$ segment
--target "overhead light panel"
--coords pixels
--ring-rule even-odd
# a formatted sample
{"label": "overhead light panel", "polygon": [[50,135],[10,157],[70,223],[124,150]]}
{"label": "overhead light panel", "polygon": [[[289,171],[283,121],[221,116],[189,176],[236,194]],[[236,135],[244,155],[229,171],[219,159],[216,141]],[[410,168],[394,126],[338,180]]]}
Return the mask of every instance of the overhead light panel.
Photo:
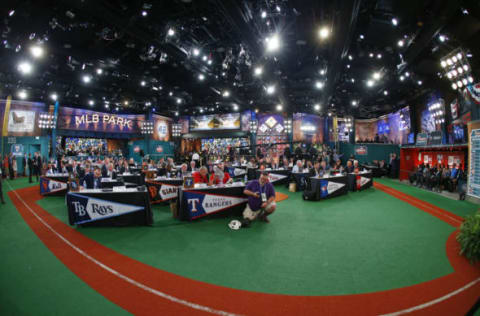
{"label": "overhead light panel", "polygon": [[20,90],[18,93],[18,97],[23,100],[24,99],[26,99],[28,95],[26,91],[24,90]]}
{"label": "overhead light panel", "polygon": [[267,94],[271,95],[272,94],[275,92],[275,86],[273,85],[269,85],[271,86],[267,86],[266,90]]}
{"label": "overhead light panel", "polygon": [[168,32],[167,33],[168,37],[169,35],[170,37],[175,35],[175,30],[173,28],[169,28]]}
{"label": "overhead light panel", "polygon": [[84,75],[82,78],[83,82],[86,83],[90,83],[91,81],[91,76],[87,75]]}
{"label": "overhead light panel", "polygon": [[278,50],[280,48],[281,44],[278,34],[275,34],[270,37],[267,37],[265,40],[266,44],[266,48],[267,52],[274,52]]}
{"label": "overhead light panel", "polygon": [[30,46],[30,51],[32,56],[35,58],[40,58],[42,57],[44,53],[44,49],[41,47],[36,45],[31,47]]}
{"label": "overhead light panel", "polygon": [[205,77],[203,74],[199,74],[198,77],[199,80],[202,81],[206,78]]}
{"label": "overhead light panel", "polygon": [[33,69],[33,67],[31,63],[27,62],[21,62],[18,66],[18,70],[23,74],[27,75],[31,73]]}
{"label": "overhead light panel", "polygon": [[323,40],[328,38],[330,34],[330,30],[326,27],[322,27],[319,31],[319,35],[320,39],[322,39]]}
{"label": "overhead light panel", "polygon": [[283,109],[283,108],[282,104],[278,104],[276,107],[277,112],[278,111],[282,111]]}
{"label": "overhead light panel", "polygon": [[230,92],[227,90],[225,90],[222,94],[222,96],[226,98],[230,96]]}
{"label": "overhead light panel", "polygon": [[392,24],[395,26],[399,25],[398,24],[398,19],[396,18],[392,18]]}
{"label": "overhead light panel", "polygon": [[261,67],[256,67],[254,70],[254,75],[257,76],[261,76],[263,72],[263,68]]}
{"label": "overhead light panel", "polygon": [[316,81],[315,86],[317,89],[323,89],[324,85],[324,83],[320,81]]}

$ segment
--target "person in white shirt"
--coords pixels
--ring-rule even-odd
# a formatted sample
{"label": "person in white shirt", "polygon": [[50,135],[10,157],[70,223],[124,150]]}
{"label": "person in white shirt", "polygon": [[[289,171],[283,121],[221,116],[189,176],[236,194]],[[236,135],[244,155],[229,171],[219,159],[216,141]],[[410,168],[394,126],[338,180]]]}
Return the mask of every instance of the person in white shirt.
{"label": "person in white shirt", "polygon": [[197,161],[197,163],[200,159],[200,157],[198,153],[196,152],[194,152],[192,156],[192,160],[195,161]]}
{"label": "person in white shirt", "polygon": [[294,167],[293,166],[292,173],[302,173],[303,171],[303,165],[301,160],[297,160],[296,164]]}

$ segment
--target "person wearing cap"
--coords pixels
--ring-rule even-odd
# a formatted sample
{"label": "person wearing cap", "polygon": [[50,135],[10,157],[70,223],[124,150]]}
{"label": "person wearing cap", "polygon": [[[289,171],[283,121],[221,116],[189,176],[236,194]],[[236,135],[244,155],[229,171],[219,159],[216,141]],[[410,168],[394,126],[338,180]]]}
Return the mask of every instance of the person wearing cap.
{"label": "person wearing cap", "polygon": [[210,181],[211,184],[217,185],[221,183],[225,184],[228,182],[233,182],[233,179],[231,179],[229,173],[224,171],[224,167],[223,163],[219,163],[218,165],[214,167],[214,172],[215,173],[211,174]]}
{"label": "person wearing cap", "polygon": [[249,182],[244,191],[244,193],[248,198],[248,202],[244,211],[243,214],[244,219],[251,221],[255,220],[259,216],[262,221],[269,223],[268,216],[274,212],[276,208],[275,195],[275,190],[273,186],[269,181],[268,172],[262,172],[259,179],[253,180]]}

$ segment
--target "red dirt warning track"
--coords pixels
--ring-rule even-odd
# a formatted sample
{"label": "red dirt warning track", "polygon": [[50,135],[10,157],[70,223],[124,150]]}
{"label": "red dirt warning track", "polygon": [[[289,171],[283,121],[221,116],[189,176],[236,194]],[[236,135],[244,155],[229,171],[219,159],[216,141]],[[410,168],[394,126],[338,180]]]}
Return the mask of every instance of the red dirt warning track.
{"label": "red dirt warning track", "polygon": [[[458,245],[455,239],[456,233],[451,234],[446,243],[446,253],[455,272],[431,281],[399,289],[363,294],[336,296],[305,296],[277,295],[233,289],[197,281],[154,268],[110,249],[85,236],[62,222],[34,203],[41,198],[37,186],[8,192],[9,196],[25,221],[54,255],[82,280],[109,300],[136,315],[168,314],[185,315],[200,314],[287,315],[357,315],[388,314],[399,315],[410,312],[409,308],[417,308],[409,314],[422,315],[464,315],[474,303],[480,292],[480,265],[473,267],[462,257],[458,255]],[[375,187],[420,209],[456,227],[460,226],[461,218],[437,207],[381,184],[375,183]]]}

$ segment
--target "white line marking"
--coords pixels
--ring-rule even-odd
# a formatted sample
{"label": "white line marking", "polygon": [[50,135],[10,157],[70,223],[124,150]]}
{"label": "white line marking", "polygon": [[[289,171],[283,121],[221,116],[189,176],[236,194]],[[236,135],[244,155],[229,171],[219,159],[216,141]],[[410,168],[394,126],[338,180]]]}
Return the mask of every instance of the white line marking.
{"label": "white line marking", "polygon": [[36,218],[59,238],[73,249],[86,258],[91,261],[105,270],[126,281],[146,291],[158,296],[176,303],[184,305],[193,309],[199,310],[210,313],[218,315],[235,316],[236,314],[214,309],[209,307],[190,302],[173,296],[151,288],[128,277],[113,269],[87,254],[81,249],[76,246],[67,239],[62,235],[55,230],[47,223],[34,211],[26,203],[10,185],[8,181],[6,181],[8,185],[13,192],[17,197]]}
{"label": "white line marking", "polygon": [[477,278],[477,279],[456,290],[436,299],[407,309],[402,310],[397,312],[380,315],[381,316],[395,316],[409,313],[432,306],[433,305],[439,303],[452,297],[464,291],[473,286],[477,283],[480,282],[480,278]]}

